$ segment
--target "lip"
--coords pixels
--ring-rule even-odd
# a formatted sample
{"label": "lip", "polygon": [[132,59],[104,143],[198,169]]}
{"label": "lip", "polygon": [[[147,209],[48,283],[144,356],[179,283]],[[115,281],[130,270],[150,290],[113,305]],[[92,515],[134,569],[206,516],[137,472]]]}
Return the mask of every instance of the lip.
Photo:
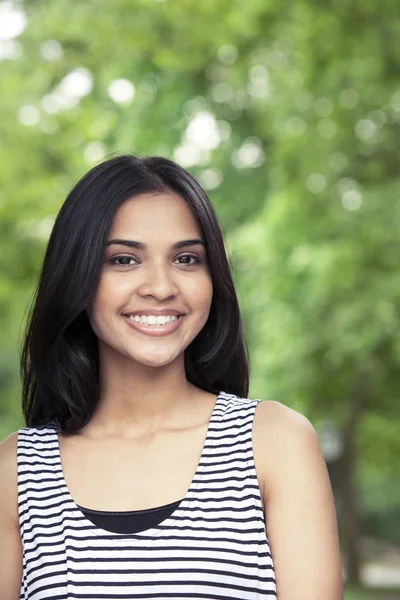
{"label": "lip", "polygon": [[[172,322],[161,325],[147,325],[143,323],[138,323],[129,319],[129,316],[125,315],[124,314],[124,318],[129,326],[133,329],[139,332],[149,336],[163,336],[168,335],[173,333],[180,327],[184,317],[181,313],[176,313],[181,315],[179,318]],[[138,313],[139,314],[154,315],[154,312],[149,312],[143,313]],[[170,311],[170,312],[163,314],[176,314]],[[137,313],[130,313],[129,313],[131,316]],[[156,313],[156,316],[161,314],[160,313]]]}

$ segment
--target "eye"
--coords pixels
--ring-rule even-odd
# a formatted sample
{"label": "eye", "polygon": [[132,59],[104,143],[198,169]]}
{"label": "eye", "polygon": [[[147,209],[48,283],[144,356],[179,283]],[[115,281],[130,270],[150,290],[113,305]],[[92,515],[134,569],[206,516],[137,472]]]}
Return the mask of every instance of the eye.
{"label": "eye", "polygon": [[129,256],[118,256],[112,258],[108,261],[111,265],[112,264],[119,266],[130,266],[133,264],[137,264],[137,262],[133,257]]}
{"label": "eye", "polygon": [[176,259],[176,260],[181,262],[179,264],[190,266],[201,263],[201,259],[199,257],[192,255],[181,255],[181,256]]}

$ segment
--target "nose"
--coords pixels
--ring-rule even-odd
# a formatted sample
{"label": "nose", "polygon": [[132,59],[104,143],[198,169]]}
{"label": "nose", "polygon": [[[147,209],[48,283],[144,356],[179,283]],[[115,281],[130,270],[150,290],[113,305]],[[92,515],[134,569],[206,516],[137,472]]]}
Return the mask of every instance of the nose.
{"label": "nose", "polygon": [[151,296],[155,298],[159,301],[165,300],[169,298],[174,297],[178,294],[178,287],[174,279],[174,275],[171,271],[171,268],[164,264],[158,264],[152,263],[143,268],[143,278],[137,290],[142,297]]}

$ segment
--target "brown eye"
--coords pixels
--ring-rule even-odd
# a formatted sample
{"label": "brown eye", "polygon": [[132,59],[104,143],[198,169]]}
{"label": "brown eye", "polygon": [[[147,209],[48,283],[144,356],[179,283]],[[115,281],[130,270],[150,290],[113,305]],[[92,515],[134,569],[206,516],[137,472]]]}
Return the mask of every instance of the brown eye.
{"label": "brown eye", "polygon": [[[118,266],[131,266],[132,264],[136,264],[136,262],[134,258],[130,256],[120,256],[116,257],[113,257],[109,262]],[[132,261],[134,262],[129,262]]]}
{"label": "brown eye", "polygon": [[201,261],[198,257],[191,255],[182,255],[176,260],[180,261],[180,264],[191,266],[195,264],[199,264]]}

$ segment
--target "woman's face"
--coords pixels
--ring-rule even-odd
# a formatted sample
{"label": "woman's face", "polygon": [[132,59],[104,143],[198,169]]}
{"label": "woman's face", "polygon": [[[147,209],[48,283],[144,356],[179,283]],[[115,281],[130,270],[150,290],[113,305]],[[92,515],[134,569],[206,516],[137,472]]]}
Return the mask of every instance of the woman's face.
{"label": "woman's face", "polygon": [[184,351],[205,325],[209,314],[212,298],[212,283],[208,268],[203,235],[186,202],[180,196],[173,194],[156,193],[136,196],[123,203],[116,213],[108,239],[99,285],[88,313],[91,325],[98,338],[100,354],[108,357],[117,354],[147,366],[165,366],[183,355]]}

